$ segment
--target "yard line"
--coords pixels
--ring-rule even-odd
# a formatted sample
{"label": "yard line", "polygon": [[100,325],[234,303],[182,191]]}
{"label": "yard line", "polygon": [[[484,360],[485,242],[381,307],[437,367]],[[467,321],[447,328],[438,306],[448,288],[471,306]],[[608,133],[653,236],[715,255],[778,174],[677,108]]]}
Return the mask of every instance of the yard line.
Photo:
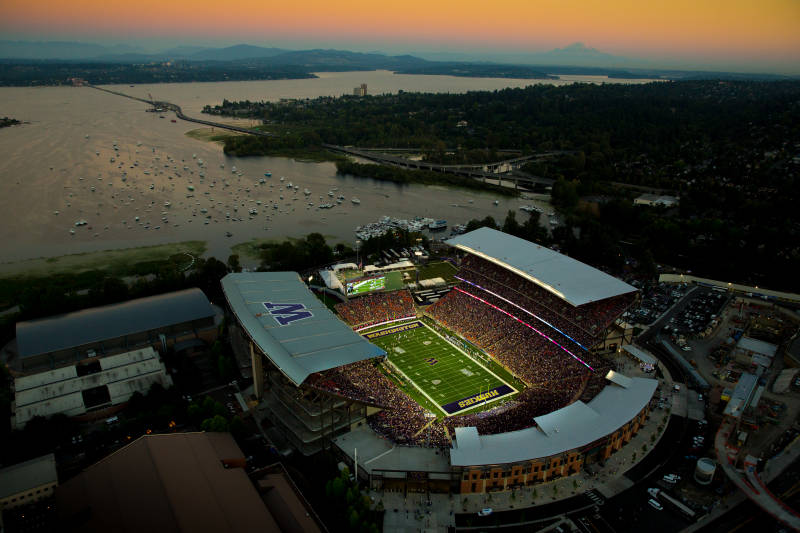
{"label": "yard line", "polygon": [[507,383],[488,368],[483,367],[483,365],[477,361],[469,354],[462,350],[457,346],[449,342],[437,332],[431,328],[424,322],[422,322],[423,326],[436,335],[449,345],[456,349],[458,351],[463,354],[480,367],[484,368],[485,370],[496,378],[503,384],[508,385],[514,392],[510,394],[518,392],[511,384]]}
{"label": "yard line", "polygon": [[446,415],[447,413],[439,404],[439,403],[432,398],[423,390],[417,385],[415,381],[411,379],[401,370],[393,363],[387,358],[386,362],[389,364],[397,371],[408,381],[432,403]]}

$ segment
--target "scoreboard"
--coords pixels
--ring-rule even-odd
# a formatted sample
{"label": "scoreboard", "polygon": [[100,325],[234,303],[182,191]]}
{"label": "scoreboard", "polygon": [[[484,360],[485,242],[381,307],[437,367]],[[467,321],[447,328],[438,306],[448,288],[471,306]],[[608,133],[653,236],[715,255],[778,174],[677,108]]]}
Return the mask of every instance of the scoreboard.
{"label": "scoreboard", "polygon": [[354,296],[374,291],[385,289],[385,276],[377,276],[375,277],[369,277],[348,281],[346,284],[346,294],[349,296]]}

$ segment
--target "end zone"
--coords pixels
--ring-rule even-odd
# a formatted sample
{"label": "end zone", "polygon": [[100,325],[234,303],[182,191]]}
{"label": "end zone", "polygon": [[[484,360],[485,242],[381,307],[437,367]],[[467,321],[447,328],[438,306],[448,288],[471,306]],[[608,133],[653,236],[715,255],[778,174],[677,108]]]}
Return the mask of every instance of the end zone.
{"label": "end zone", "polygon": [[469,409],[481,404],[491,402],[516,391],[508,385],[504,384],[484,392],[473,395],[454,402],[449,403],[441,406],[449,415],[457,414],[458,412]]}

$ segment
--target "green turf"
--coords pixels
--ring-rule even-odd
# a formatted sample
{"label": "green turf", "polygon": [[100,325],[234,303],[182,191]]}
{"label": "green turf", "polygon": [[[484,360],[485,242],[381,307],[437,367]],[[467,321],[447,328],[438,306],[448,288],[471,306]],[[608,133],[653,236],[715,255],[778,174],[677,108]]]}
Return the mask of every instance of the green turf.
{"label": "green turf", "polygon": [[402,289],[404,286],[402,272],[396,271],[391,272],[386,272],[386,280],[385,291],[392,291]]}
{"label": "green turf", "polygon": [[450,263],[445,261],[446,262],[433,262],[419,268],[419,278],[420,280],[440,277],[444,279],[446,283],[455,283],[456,281],[454,277],[458,269]]}
{"label": "green turf", "polygon": [[[387,352],[387,358],[427,400],[425,404],[434,404],[438,408],[434,412],[439,416],[448,415],[440,406],[453,402],[458,401],[505,384],[515,387],[490,371],[482,364],[471,358],[427,327],[421,327],[370,339],[370,342],[379,346]],[[495,405],[497,401],[477,406],[471,410],[485,409]],[[428,362],[432,358],[436,360],[435,365]],[[504,401],[512,395],[508,395],[500,398]],[[458,414],[468,411],[462,410]]]}

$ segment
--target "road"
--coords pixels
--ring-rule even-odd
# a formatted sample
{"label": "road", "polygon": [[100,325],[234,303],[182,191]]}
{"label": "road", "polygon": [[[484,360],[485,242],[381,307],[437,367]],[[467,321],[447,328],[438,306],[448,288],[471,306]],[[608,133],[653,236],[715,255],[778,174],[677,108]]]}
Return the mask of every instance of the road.
{"label": "road", "polygon": [[274,134],[242,127],[189,117],[183,113],[180,107],[176,104],[164,101],[152,101],[145,99],[132,96],[121,92],[103,88],[89,84],[88,87],[101,91],[145,103],[150,106],[159,107],[173,111],[177,118],[186,121],[196,123],[227,130],[263,137],[277,137]]}
{"label": "road", "polygon": [[496,162],[474,165],[446,165],[414,160],[377,152],[373,149],[364,149],[356,147],[323,144],[322,146],[329,150],[354,156],[381,164],[410,169],[449,173],[484,181],[489,180],[508,181],[513,182],[516,187],[522,184],[531,187],[536,184],[552,185],[553,180],[531,176],[524,174],[509,172],[498,173],[484,170],[484,168],[495,169],[505,166],[513,168],[529,160],[545,158],[570,153],[565,151],[552,151],[539,153]]}

